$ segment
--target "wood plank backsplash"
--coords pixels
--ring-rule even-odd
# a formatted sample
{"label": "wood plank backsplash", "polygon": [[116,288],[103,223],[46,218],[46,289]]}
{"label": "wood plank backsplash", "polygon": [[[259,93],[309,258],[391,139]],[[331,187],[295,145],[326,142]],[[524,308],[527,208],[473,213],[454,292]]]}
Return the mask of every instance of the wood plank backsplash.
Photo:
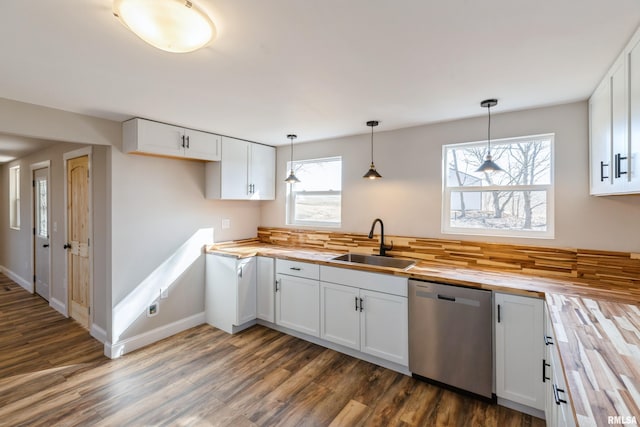
{"label": "wood plank backsplash", "polygon": [[[394,256],[408,257],[438,264],[464,268],[518,272],[544,277],[549,277],[585,280],[603,285],[608,283],[620,286],[640,287],[640,254],[634,253],[502,244],[471,241],[393,236],[384,236],[387,244],[393,243],[393,249],[387,253]],[[260,242],[284,246],[333,250],[364,253],[377,253],[379,245],[379,236],[372,240],[363,234],[333,232],[327,231],[258,227],[258,238]]]}

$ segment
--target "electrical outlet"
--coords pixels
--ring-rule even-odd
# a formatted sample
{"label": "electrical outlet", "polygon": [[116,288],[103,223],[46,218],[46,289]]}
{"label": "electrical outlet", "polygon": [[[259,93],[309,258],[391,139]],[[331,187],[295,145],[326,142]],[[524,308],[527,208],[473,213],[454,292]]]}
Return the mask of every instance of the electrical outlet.
{"label": "electrical outlet", "polygon": [[223,219],[222,222],[222,229],[229,229],[230,227],[230,219]]}
{"label": "electrical outlet", "polygon": [[161,288],[160,293],[160,295],[161,299],[165,299],[168,298],[168,288]]}
{"label": "electrical outlet", "polygon": [[147,314],[146,312],[147,317],[153,317],[157,315],[159,311],[159,306],[158,302],[153,302],[155,303],[150,304],[147,309]]}

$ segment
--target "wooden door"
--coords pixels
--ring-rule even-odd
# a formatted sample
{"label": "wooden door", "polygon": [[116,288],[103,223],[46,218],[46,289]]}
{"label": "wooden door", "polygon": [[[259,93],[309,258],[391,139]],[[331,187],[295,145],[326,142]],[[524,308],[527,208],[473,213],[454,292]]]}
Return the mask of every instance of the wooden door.
{"label": "wooden door", "polygon": [[89,159],[87,155],[67,160],[67,226],[68,234],[66,247],[68,251],[68,299],[70,317],[76,320],[85,328],[89,328],[90,300],[89,221]]}
{"label": "wooden door", "polygon": [[33,228],[34,268],[34,272],[35,292],[44,298],[49,302],[50,296],[50,252],[49,229],[49,167],[33,170],[33,204],[34,210],[33,214],[34,224]]}

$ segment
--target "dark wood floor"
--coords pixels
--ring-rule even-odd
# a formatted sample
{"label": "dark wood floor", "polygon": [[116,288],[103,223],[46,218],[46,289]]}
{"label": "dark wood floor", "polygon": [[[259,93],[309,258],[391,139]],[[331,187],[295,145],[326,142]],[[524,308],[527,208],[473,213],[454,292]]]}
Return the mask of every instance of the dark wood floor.
{"label": "dark wood floor", "polygon": [[486,404],[260,326],[232,336],[207,325],[194,328],[115,360],[109,360],[102,355],[102,345],[93,339],[80,326],[58,314],[39,297],[30,294],[0,273],[0,425],[21,426],[81,425],[92,426],[271,426],[544,426],[544,421],[495,405]]}

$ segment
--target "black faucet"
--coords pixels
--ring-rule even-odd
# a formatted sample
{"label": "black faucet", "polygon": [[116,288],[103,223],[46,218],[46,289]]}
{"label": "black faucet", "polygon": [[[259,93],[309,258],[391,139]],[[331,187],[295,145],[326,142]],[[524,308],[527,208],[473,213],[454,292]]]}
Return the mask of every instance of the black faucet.
{"label": "black faucet", "polygon": [[387,247],[384,243],[384,226],[382,220],[378,218],[376,218],[373,222],[368,237],[369,239],[373,239],[373,234],[376,223],[379,223],[381,231],[380,236],[380,244],[379,255],[382,256],[386,256],[386,251],[388,250],[392,250],[393,248],[393,242],[391,242],[391,246]]}

